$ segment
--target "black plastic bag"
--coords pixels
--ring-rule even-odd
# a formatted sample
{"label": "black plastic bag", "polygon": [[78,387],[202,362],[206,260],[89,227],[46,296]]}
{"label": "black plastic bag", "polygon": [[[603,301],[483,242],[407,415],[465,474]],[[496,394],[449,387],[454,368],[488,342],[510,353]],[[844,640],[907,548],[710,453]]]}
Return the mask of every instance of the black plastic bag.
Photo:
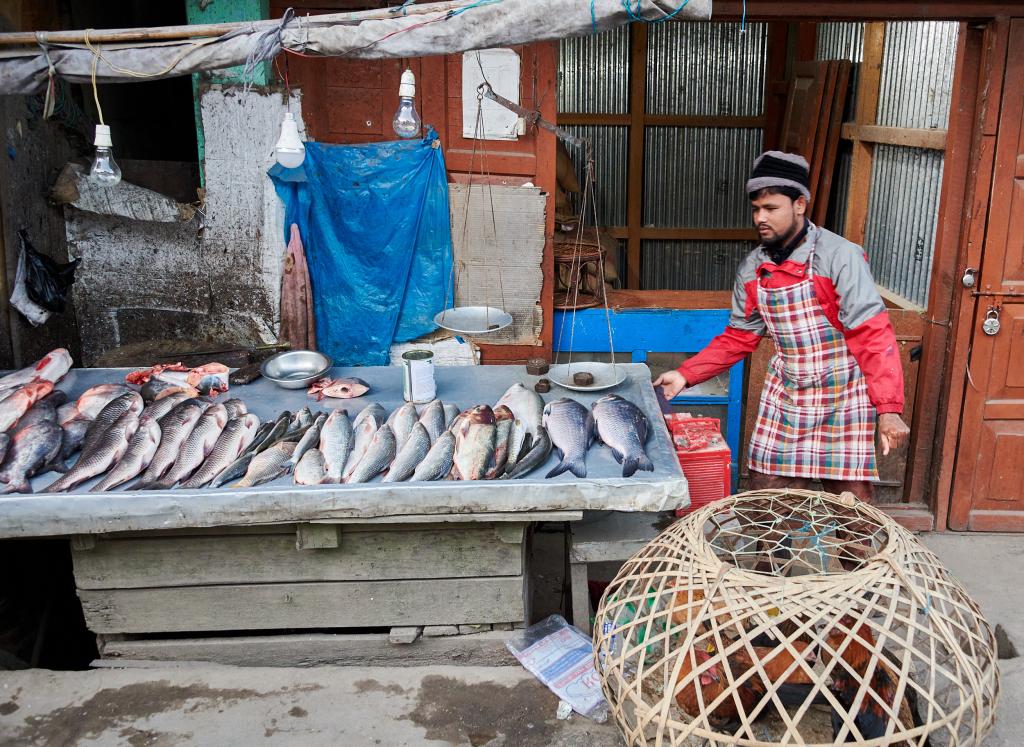
{"label": "black plastic bag", "polygon": [[80,258],[66,264],[59,264],[52,259],[36,251],[28,239],[26,231],[22,229],[19,234],[24,260],[26,290],[30,300],[39,306],[50,311],[60,313],[64,311],[67,293],[74,281],[75,272]]}

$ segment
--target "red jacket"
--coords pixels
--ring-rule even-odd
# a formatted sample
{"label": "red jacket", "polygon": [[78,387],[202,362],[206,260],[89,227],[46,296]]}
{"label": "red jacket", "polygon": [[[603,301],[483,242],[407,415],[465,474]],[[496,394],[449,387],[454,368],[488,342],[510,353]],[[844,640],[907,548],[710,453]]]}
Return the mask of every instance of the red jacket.
{"label": "red jacket", "polygon": [[[849,350],[865,376],[869,398],[879,413],[902,413],[904,402],[903,374],[896,337],[883,302],[876,289],[865,254],[862,248],[829,231],[811,226],[811,232],[819,232],[814,258],[813,289],[827,319],[844,337]],[[767,329],[757,307],[756,283],[766,288],[786,287],[804,279],[811,241],[806,240],[780,265],[775,265],[761,246],[756,249],[741,262],[734,287],[732,315],[724,332],[713,339],[704,350],[689,359],[678,369],[691,387],[721,373],[755,350]]]}

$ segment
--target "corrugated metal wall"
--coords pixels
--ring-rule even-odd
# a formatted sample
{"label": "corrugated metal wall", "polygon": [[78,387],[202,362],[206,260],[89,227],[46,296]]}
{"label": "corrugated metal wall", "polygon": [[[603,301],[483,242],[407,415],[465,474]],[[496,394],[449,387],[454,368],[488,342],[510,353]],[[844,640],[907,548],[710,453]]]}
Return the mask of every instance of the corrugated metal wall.
{"label": "corrugated metal wall", "polygon": [[604,33],[563,39],[560,43],[558,110],[562,112],[627,114],[629,107],[629,26],[622,26]]}
{"label": "corrugated metal wall", "polygon": [[711,289],[731,289],[734,282],[736,270],[742,259],[752,248],[752,242],[647,240],[642,243],[641,283],[644,289],[706,290]]}

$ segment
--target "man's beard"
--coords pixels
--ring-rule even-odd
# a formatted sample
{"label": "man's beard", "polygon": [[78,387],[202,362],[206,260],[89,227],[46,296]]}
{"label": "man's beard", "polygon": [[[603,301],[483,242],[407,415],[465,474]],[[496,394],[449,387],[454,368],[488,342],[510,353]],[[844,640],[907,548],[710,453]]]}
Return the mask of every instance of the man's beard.
{"label": "man's beard", "polygon": [[768,250],[775,250],[784,248],[789,242],[799,231],[798,221],[794,220],[789,231],[785,234],[775,234],[775,238],[763,242],[763,246]]}

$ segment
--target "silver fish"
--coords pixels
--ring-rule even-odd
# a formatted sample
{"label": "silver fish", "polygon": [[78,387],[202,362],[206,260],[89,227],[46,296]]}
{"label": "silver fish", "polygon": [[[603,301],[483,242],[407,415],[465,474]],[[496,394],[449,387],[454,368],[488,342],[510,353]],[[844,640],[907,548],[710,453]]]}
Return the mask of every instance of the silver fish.
{"label": "silver fish", "polygon": [[91,423],[85,435],[81,449],[83,458],[89,455],[91,449],[99,443],[107,429],[126,412],[131,412],[137,416],[141,413],[144,407],[143,399],[138,393],[128,392],[112,399],[101,409]]}
{"label": "silver fish", "polygon": [[91,488],[89,492],[104,492],[119,486],[131,480],[141,473],[148,465],[155,454],[160,442],[161,434],[159,425],[155,419],[149,419],[144,421],[140,418],[139,427],[129,440],[125,453],[117,463],[106,475],[101,481]]}
{"label": "silver fish", "polygon": [[51,399],[52,394],[35,403],[19,420],[13,431],[15,433],[35,423],[45,421],[54,423],[58,423],[57,407]]}
{"label": "silver fish", "polygon": [[517,462],[514,468],[507,472],[505,477],[509,479],[520,479],[542,465],[548,460],[552,449],[552,443],[545,429],[541,426],[540,430],[530,449]]}
{"label": "silver fish", "polygon": [[484,478],[488,480],[496,479],[505,473],[512,430],[514,423],[514,417],[506,405],[500,405],[493,409],[496,427],[495,434],[495,447]]}
{"label": "silver fish", "polygon": [[484,478],[489,463],[493,456],[496,427],[493,410],[488,405],[479,405],[466,413],[456,434],[456,445],[454,457],[454,468],[458,478],[464,480],[479,480]]}
{"label": "silver fish", "polygon": [[223,404],[227,410],[229,419],[235,419],[248,413],[247,406],[243,400],[237,398],[233,398],[225,401]]}
{"label": "silver fish", "polygon": [[75,407],[79,417],[85,417],[91,419],[95,419],[103,408],[116,398],[132,392],[133,390],[126,386],[117,384],[100,384],[87,389],[76,401]]}
{"label": "silver fish", "polygon": [[438,438],[433,444],[428,453],[416,468],[411,479],[415,481],[429,481],[440,480],[448,476],[452,469],[456,440],[454,434],[446,430]]}
{"label": "silver fish", "polygon": [[459,407],[451,403],[443,403],[444,419],[444,425],[445,429],[450,428],[455,418],[459,415],[461,411]]}
{"label": "silver fish", "polygon": [[299,440],[295,450],[290,460],[290,464],[293,469],[296,466],[307,451],[318,446],[320,442],[320,436],[323,425],[328,417],[326,413],[319,413],[316,418]]}
{"label": "silver fish", "polygon": [[253,457],[244,476],[234,487],[251,487],[269,482],[285,474],[288,468],[289,460],[295,448],[295,444],[290,442],[280,442]]}
{"label": "silver fish", "polygon": [[391,428],[395,436],[397,449],[400,451],[418,420],[417,412],[414,404],[410,402],[406,402],[398,408],[393,411],[386,422]]}
{"label": "silver fish", "polygon": [[0,392],[14,389],[26,384],[38,381],[47,381],[56,384],[70,369],[73,361],[69,352],[63,348],[57,348],[49,353],[33,365],[8,374],[0,378]]}
{"label": "silver fish", "polygon": [[79,413],[76,402],[68,402],[57,408],[58,423],[63,426],[66,423],[72,420],[86,418]]}
{"label": "silver fish", "polygon": [[431,444],[445,431],[445,412],[443,403],[439,400],[434,400],[425,407],[419,417],[419,422],[423,424],[430,438]]}
{"label": "silver fish", "polygon": [[309,427],[313,423],[314,417],[308,406],[298,411],[289,426],[288,431],[290,433]]}
{"label": "silver fish", "polygon": [[413,425],[412,431],[404,445],[395,458],[389,470],[383,479],[383,482],[399,482],[409,479],[431,449],[431,438],[425,426],[420,421]]}
{"label": "silver fish", "polygon": [[48,421],[41,421],[19,432],[10,440],[0,467],[0,494],[13,493],[32,493],[29,479],[55,458],[60,449],[61,437],[60,427],[56,424]]}
{"label": "silver fish", "polygon": [[305,452],[294,469],[293,479],[295,484],[302,485],[316,485],[325,483],[327,479],[326,465],[323,453],[318,448],[312,448]]}
{"label": "silver fish", "polygon": [[390,426],[384,424],[375,433],[365,453],[346,480],[349,483],[363,483],[369,481],[382,472],[394,461],[396,454],[396,439]]}
{"label": "silver fish", "polygon": [[253,451],[256,455],[269,448],[287,433],[293,415],[288,411],[282,411],[262,441],[254,441]]}
{"label": "silver fish", "polygon": [[328,482],[335,483],[340,483],[354,445],[355,434],[351,423],[345,410],[336,408],[329,416],[321,428],[319,450],[323,455],[325,462]]}
{"label": "silver fish", "polygon": [[237,478],[244,476],[251,462],[257,453],[250,448],[245,451],[236,459],[213,478],[209,483],[209,487],[214,488],[220,487],[230,481]]}
{"label": "silver fish", "polygon": [[547,404],[543,412],[543,424],[552,442],[554,448],[558,450],[560,457],[560,463],[547,473],[546,477],[551,478],[568,471],[580,479],[587,477],[586,454],[593,440],[593,423],[590,411],[578,402],[568,398],[560,398]]}
{"label": "silver fish", "polygon": [[161,479],[174,464],[185,441],[191,433],[204,411],[203,405],[193,399],[188,399],[176,406],[166,415],[158,421],[161,429],[161,442],[156,453],[138,482],[133,487],[137,489],[143,489]]}
{"label": "silver fish", "polygon": [[62,443],[57,458],[47,466],[52,471],[66,472],[68,468],[66,464],[69,459],[81,449],[85,436],[92,420],[83,418],[70,421],[62,425]]}
{"label": "silver fish", "polygon": [[[46,492],[63,492],[72,489],[82,483],[107,471],[119,461],[125,453],[129,442],[139,426],[139,415],[137,410],[129,409],[122,413],[114,423],[104,431],[100,439],[88,453],[84,453],[67,473],[46,488]],[[140,408],[141,410],[141,397],[139,397]]]}
{"label": "silver fish", "polygon": [[343,481],[347,482],[349,477],[362,459],[370,445],[377,430],[386,423],[387,413],[381,406],[375,403],[363,409],[352,423],[354,434],[353,447],[343,474]]}
{"label": "silver fish", "polygon": [[[259,418],[255,414],[247,413],[228,421],[206,459],[196,472],[179,487],[190,489],[201,487],[209,483],[222,472],[246,450],[253,441],[260,426]],[[243,468],[238,476],[245,473]]]}
{"label": "silver fish", "polygon": [[536,392],[517,382],[507,390],[498,401],[497,406],[506,405],[515,417],[510,439],[506,470],[511,471],[518,460],[524,457],[537,439],[542,425],[544,402]]}
{"label": "silver fish", "polygon": [[140,421],[154,420],[159,421],[175,407],[182,402],[189,398],[187,394],[183,393],[175,393],[152,402],[144,408],[140,417]]}
{"label": "silver fish", "polygon": [[650,430],[648,419],[636,405],[616,395],[606,395],[593,404],[592,413],[595,423],[596,433],[602,442],[610,448],[614,457],[623,467],[622,477],[630,477],[638,470],[653,471],[654,467],[644,448]]}
{"label": "silver fish", "polygon": [[35,403],[47,396],[53,389],[53,383],[46,381],[40,381],[23,385],[15,390],[6,398],[0,402],[0,432],[5,432],[13,428],[26,413],[33,407]]}
{"label": "silver fish", "polygon": [[227,408],[220,403],[207,409],[199,419],[191,432],[182,444],[175,462],[162,479],[148,486],[149,489],[168,489],[187,478],[200,467],[212,450],[228,421]]}

